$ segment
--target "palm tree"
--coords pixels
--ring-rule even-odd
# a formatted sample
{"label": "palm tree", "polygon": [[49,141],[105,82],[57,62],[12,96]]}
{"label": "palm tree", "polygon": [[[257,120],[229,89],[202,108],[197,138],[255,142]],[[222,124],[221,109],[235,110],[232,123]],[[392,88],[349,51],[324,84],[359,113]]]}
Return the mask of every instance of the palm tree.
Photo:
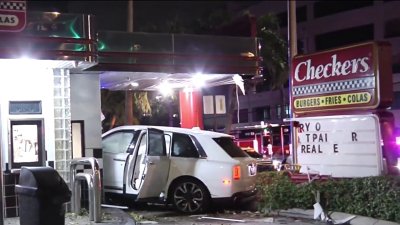
{"label": "palm tree", "polygon": [[125,111],[124,110],[124,93],[120,91],[111,91],[102,89],[101,92],[102,113],[104,114],[105,118],[102,123],[103,128],[103,132],[105,132],[110,129],[114,127],[122,125],[125,123],[124,118]]}
{"label": "palm tree", "polygon": [[[263,71],[263,79],[250,79],[244,80],[246,92],[256,89],[261,91],[274,90],[280,90],[281,96],[281,112],[284,112],[284,108],[286,101],[284,93],[284,87],[287,83],[289,78],[288,72],[287,41],[283,38],[281,36],[278,18],[273,14],[267,14],[257,18],[257,35],[261,40],[261,50],[260,54],[263,59],[262,63]],[[229,95],[231,100],[229,104],[229,108],[226,120],[225,132],[229,133],[231,129],[233,115],[232,113],[237,106],[236,95],[241,93],[237,93],[237,88],[235,91],[235,85],[231,86]],[[244,15],[250,17],[254,17],[248,12],[244,12]]]}
{"label": "palm tree", "polygon": [[282,38],[280,31],[279,22],[278,18],[273,14],[268,14],[259,18],[257,22],[258,30],[258,35],[262,41],[261,55],[263,58],[265,75],[270,76],[273,82],[271,88],[274,89],[280,88],[282,86],[288,81],[288,59],[287,52],[288,46],[286,40]]}
{"label": "palm tree", "polygon": [[261,56],[263,59],[263,74],[266,78],[263,84],[264,88],[275,90],[280,90],[281,98],[281,113],[285,112],[284,107],[287,102],[284,93],[284,87],[288,82],[289,78],[288,59],[288,45],[286,40],[281,36],[278,18],[273,14],[266,14],[258,19],[257,23],[258,31],[258,35],[261,39],[262,43],[261,50]]}

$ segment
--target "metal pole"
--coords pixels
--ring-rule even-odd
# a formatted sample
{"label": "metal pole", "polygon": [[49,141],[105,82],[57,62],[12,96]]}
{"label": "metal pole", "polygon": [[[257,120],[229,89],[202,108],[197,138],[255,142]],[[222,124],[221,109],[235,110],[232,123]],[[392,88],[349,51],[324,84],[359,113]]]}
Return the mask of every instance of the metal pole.
{"label": "metal pole", "polygon": [[[134,118],[133,111],[133,105],[134,107],[133,98],[133,91],[128,88],[129,89],[125,90],[125,124],[128,125],[133,125],[133,116]],[[133,32],[133,6],[133,0],[129,0],[127,4],[128,4],[127,13],[127,32]]]}
{"label": "metal pole", "polygon": [[284,128],[282,123],[279,127],[280,127],[280,133],[281,147],[282,159],[282,163],[285,160],[286,156],[285,157],[284,144],[285,141],[284,138],[283,130]]}
{"label": "metal pole", "polygon": [[95,193],[94,180],[92,176],[92,175],[84,173],[77,173],[75,178],[74,185],[74,190],[75,192],[80,194],[73,197],[75,197],[74,202],[75,200],[74,213],[79,213],[81,208],[80,203],[81,183],[80,181],[86,181],[88,185],[89,199],[89,220],[91,221],[100,222],[101,215],[97,214],[100,212],[96,209],[95,198],[96,198]]}
{"label": "metal pole", "polygon": [[88,180],[89,196],[89,201],[92,195],[92,202],[89,202],[89,204],[93,204],[93,218],[94,222],[101,222],[101,183],[100,170],[98,162],[96,158],[92,157],[82,157],[84,158],[73,159],[70,163],[70,188],[72,192],[72,197],[71,195],[72,203],[72,211],[77,213],[77,209],[80,208],[77,204],[80,204],[80,196],[76,190],[75,183],[77,178],[76,173],[76,167],[79,165],[91,165],[91,173],[89,174],[91,178],[90,183]]}
{"label": "metal pole", "polygon": [[133,25],[134,17],[134,11],[133,0],[129,0],[128,2],[127,23],[127,31],[129,32],[133,32],[134,24]]}
{"label": "metal pole", "polygon": [[[288,62],[289,72],[291,74],[292,67],[292,59],[297,53],[297,37],[296,8],[296,4],[295,0],[287,0],[288,14],[288,41],[289,45],[288,54]],[[297,145],[296,130],[293,125],[293,119],[295,118],[295,114],[293,113],[292,96],[292,77],[289,73],[289,99],[290,99],[289,103],[290,115],[292,119],[290,123],[291,125],[291,134],[290,136],[292,147],[290,150],[292,154],[292,163],[297,165]]]}

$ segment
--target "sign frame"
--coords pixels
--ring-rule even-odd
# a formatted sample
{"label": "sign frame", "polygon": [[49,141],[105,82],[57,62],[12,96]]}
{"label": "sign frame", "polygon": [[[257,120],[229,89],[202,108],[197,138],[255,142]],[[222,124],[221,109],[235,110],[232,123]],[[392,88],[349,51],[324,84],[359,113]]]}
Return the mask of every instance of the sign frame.
{"label": "sign frame", "polygon": [[[354,177],[375,176],[385,174],[385,168],[381,143],[382,139],[382,135],[380,131],[380,118],[375,114],[367,114],[324,116],[308,117],[296,118],[300,125],[297,129],[296,151],[297,155],[298,163],[301,167],[300,173],[318,173],[321,175],[328,175],[334,177]],[[367,123],[374,123],[374,126],[366,126]],[[355,123],[350,125],[351,121]]]}
{"label": "sign frame", "polygon": [[391,105],[393,98],[391,52],[391,45],[387,42],[368,42],[364,43],[328,50],[306,55],[300,55],[293,57],[291,71],[291,87],[292,95],[291,100],[293,112],[299,116],[312,113],[341,112],[353,110],[385,108]]}
{"label": "sign frame", "polygon": [[42,166],[44,162],[43,158],[43,154],[45,154],[44,139],[44,119],[25,119],[17,120],[19,119],[10,120],[10,135],[9,142],[10,140],[9,160],[12,169],[18,169],[24,166]]}

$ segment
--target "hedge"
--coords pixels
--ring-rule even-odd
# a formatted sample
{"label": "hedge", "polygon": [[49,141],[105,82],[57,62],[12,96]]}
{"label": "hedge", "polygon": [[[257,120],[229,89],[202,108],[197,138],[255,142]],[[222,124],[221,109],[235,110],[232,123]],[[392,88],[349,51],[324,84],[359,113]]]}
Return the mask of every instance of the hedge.
{"label": "hedge", "polygon": [[325,210],[352,214],[397,222],[400,222],[400,177],[388,176],[380,176],[360,178],[344,179],[333,179],[322,182],[316,182],[300,184],[294,184],[285,172],[262,172],[257,175],[257,186],[260,192],[259,207],[261,211],[266,212],[274,210],[294,208],[313,209],[313,204],[316,202],[314,193],[320,192],[320,203]]}

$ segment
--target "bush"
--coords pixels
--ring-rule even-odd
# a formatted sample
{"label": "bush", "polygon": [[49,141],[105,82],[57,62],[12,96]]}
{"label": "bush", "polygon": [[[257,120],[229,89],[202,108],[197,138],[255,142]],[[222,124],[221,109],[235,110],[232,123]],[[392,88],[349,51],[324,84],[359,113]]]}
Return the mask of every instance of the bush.
{"label": "bush", "polygon": [[400,222],[400,181],[399,177],[384,176],[348,179],[334,179],[322,182],[316,182],[297,185],[291,182],[290,179],[285,172],[263,172],[258,174],[257,186],[260,191],[260,210],[265,212],[272,210],[294,208],[312,209],[315,199],[314,193],[320,191],[320,203],[325,210],[349,213],[353,214],[398,222]]}

